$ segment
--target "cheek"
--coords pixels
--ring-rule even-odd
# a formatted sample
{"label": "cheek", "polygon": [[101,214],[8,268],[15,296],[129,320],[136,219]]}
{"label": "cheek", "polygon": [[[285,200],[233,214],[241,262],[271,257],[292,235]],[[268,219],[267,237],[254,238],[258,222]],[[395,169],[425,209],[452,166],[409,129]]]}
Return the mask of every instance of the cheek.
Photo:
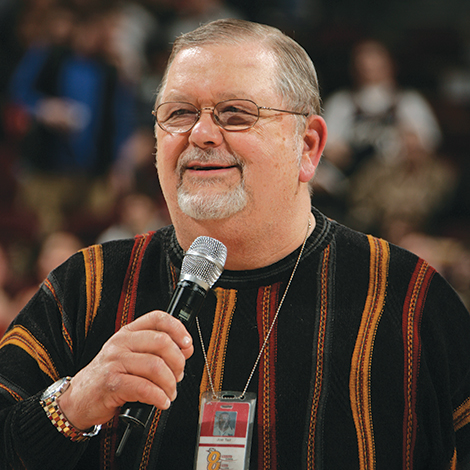
{"label": "cheek", "polygon": [[289,200],[298,190],[299,171],[297,159],[292,153],[288,154],[287,149],[282,149],[278,146],[267,145],[262,154],[258,154],[253,156],[254,161],[251,161],[246,175],[246,185],[248,189],[257,194],[257,197],[270,203],[275,204],[282,200]]}
{"label": "cheek", "polygon": [[161,137],[157,136],[156,153],[156,167],[161,187],[165,195],[169,196],[177,185],[175,170],[180,152],[177,151],[177,146],[171,144],[171,139],[167,139],[166,136]]}
{"label": "cheek", "polygon": [[178,159],[185,147],[185,145],[181,136],[173,136],[162,131],[161,132],[157,132],[156,151],[157,169],[163,172],[174,171],[177,165]]}
{"label": "cheek", "polygon": [[294,173],[298,176],[299,163],[298,165],[299,147],[298,139],[292,139],[292,133],[282,132],[282,128],[277,131],[263,134],[262,129],[259,133],[260,139],[257,144],[252,146],[260,151],[252,155],[256,163],[260,163],[258,170],[267,175],[269,173],[271,178],[284,180],[288,178],[294,177]]}
{"label": "cheek", "polygon": [[238,151],[243,155],[246,155],[248,159],[254,163],[262,163],[267,165],[279,167],[280,165],[280,159],[286,152],[288,145],[288,140],[285,135],[281,132],[281,129],[277,129],[273,126],[266,128],[258,123],[251,131],[249,137],[244,141],[243,148],[239,147]]}

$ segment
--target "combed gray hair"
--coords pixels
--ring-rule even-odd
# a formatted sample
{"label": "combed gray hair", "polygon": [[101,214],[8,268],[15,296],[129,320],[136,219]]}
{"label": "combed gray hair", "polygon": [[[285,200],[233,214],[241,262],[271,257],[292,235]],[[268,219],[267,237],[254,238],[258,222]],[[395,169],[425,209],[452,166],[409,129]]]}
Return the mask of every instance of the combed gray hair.
{"label": "combed gray hair", "polygon": [[283,103],[291,107],[294,111],[311,114],[321,114],[321,102],[316,71],[311,59],[303,48],[294,40],[274,27],[237,19],[221,19],[206,24],[188,33],[181,35],[175,40],[165,73],[157,95],[157,105],[161,103],[161,97],[166,85],[170,66],[178,53],[183,50],[193,47],[208,45],[238,45],[256,41],[267,50],[273,53],[278,62],[278,73],[275,79],[275,86],[283,99]]}

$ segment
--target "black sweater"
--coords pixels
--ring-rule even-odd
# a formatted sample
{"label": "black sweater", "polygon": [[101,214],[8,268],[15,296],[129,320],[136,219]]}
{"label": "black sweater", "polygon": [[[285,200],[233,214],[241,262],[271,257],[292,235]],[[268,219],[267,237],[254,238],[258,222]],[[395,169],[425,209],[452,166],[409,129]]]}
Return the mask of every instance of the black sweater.
{"label": "black sweater", "polygon": [[[424,261],[402,249],[332,222],[314,209],[317,225],[309,239],[274,329],[248,390],[257,393],[257,406],[250,469],[443,469],[470,459],[470,316],[451,287]],[[178,278],[183,255],[171,226],[158,232],[87,248],[53,271],[26,308],[21,312],[0,343],[0,468],[57,469],[192,469],[195,453],[200,394],[210,388],[196,328],[191,329],[196,351],[186,364],[186,374],[169,413],[157,411],[147,431],[134,430],[120,459],[114,454],[124,427],[117,417],[105,425],[98,436],[85,443],[72,443],[51,425],[38,401],[43,390],[58,378],[76,373],[91,361],[103,344],[118,328],[150,310],[166,308]],[[298,256],[298,250],[275,264],[255,271],[224,271],[206,300],[199,317],[213,382],[217,390],[243,390]]]}

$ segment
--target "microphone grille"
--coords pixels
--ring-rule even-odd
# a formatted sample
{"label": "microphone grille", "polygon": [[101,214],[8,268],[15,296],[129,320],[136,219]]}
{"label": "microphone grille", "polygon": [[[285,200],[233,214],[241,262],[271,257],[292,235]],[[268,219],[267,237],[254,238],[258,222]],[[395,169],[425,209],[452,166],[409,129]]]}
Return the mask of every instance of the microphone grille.
{"label": "microphone grille", "polygon": [[223,271],[227,255],[227,250],[224,244],[213,238],[205,236],[200,236],[192,243],[189,249],[184,256],[182,266],[180,279],[188,279],[197,283],[202,287],[207,290],[217,281]]}

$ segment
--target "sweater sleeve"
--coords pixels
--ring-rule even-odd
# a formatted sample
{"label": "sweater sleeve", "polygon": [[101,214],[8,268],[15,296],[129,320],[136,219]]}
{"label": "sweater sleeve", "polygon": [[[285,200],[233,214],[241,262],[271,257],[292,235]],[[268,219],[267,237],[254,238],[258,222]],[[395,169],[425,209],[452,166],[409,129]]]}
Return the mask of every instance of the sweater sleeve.
{"label": "sweater sleeve", "polygon": [[[67,375],[73,376],[78,370],[78,354],[76,345],[81,343],[80,313],[83,309],[85,282],[81,280],[83,271],[83,258],[80,253],[69,260],[61,269],[66,281],[61,289],[52,272],[28,304],[12,323],[0,342],[0,436],[2,449],[0,463],[0,469],[54,469],[73,468],[87,446],[87,442],[75,443],[66,438],[53,426],[39,402],[41,394],[50,384]],[[73,305],[75,311],[69,314],[64,306]],[[64,291],[74,299],[65,300]],[[66,289],[72,285],[76,288]]]}
{"label": "sweater sleeve", "polygon": [[[449,433],[443,431],[436,437],[437,426],[430,426],[428,438],[436,448],[438,442],[448,441],[447,446],[454,449],[454,457],[464,469],[470,460],[470,315],[454,291],[441,276],[435,275],[431,283],[421,326],[422,349],[420,353],[420,374],[422,378],[418,380],[423,386],[417,397],[424,421],[432,421],[433,409],[441,411],[436,419],[442,431],[447,426]],[[432,386],[424,387],[424,380],[428,376]]]}
{"label": "sweater sleeve", "polygon": [[0,416],[3,424],[2,432],[3,436],[4,456],[0,463],[0,469],[12,468],[17,469],[25,468],[30,469],[53,469],[74,468],[77,462],[88,445],[87,441],[80,443],[73,442],[58,432],[47,417],[39,402],[41,392],[17,403],[3,410]]}

